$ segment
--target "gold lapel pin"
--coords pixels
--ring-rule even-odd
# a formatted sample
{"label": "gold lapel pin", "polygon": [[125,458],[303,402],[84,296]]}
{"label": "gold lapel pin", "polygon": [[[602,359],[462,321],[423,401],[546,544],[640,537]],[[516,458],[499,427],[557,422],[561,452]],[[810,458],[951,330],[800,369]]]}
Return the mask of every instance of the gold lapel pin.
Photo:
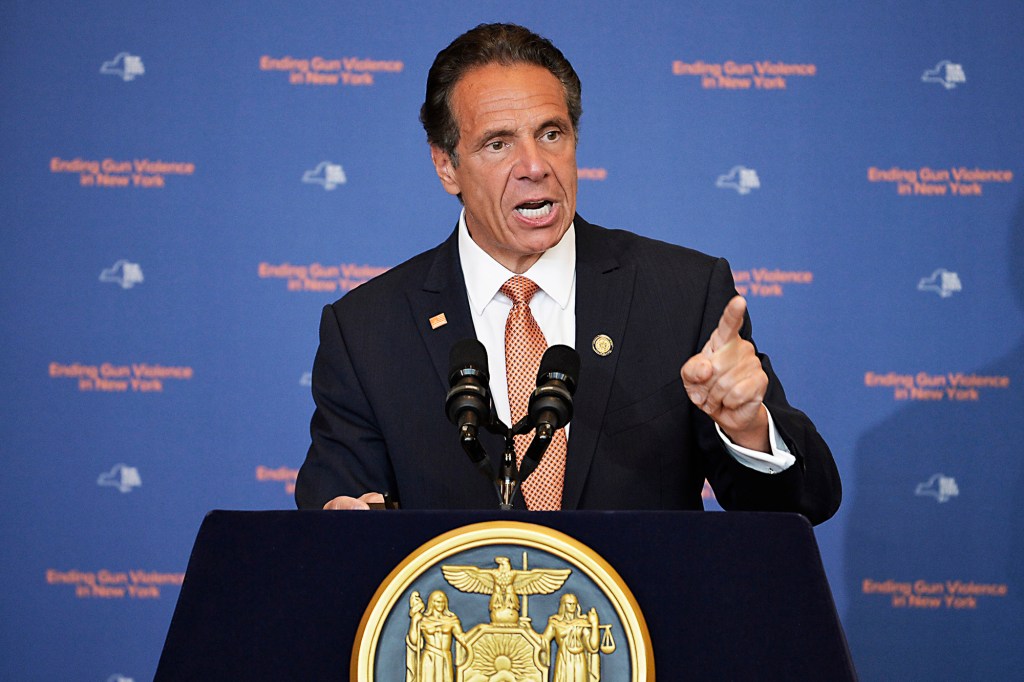
{"label": "gold lapel pin", "polygon": [[600,334],[595,336],[592,342],[592,350],[598,355],[603,357],[608,355],[612,352],[614,345],[612,339],[608,336],[604,334]]}
{"label": "gold lapel pin", "polygon": [[447,320],[444,312],[429,318],[429,323],[432,329],[437,329],[447,324]]}

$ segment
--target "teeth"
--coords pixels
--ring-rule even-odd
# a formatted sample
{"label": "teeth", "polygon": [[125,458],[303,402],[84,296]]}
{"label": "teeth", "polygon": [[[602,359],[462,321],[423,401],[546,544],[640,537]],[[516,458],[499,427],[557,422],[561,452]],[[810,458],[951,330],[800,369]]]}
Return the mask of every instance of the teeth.
{"label": "teeth", "polygon": [[548,215],[551,210],[551,202],[545,202],[541,207],[532,209],[530,208],[520,207],[516,209],[523,216],[530,219],[540,218]]}

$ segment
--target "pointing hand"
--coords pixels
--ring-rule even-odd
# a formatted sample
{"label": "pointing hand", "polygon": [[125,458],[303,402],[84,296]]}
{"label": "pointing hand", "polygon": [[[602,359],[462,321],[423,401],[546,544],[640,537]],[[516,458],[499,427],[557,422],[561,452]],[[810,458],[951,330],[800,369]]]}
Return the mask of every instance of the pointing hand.
{"label": "pointing hand", "polygon": [[752,343],[740,337],[739,332],[744,320],[746,302],[741,296],[734,296],[726,306],[716,328],[701,351],[689,359],[681,369],[681,377],[690,400],[715,421],[732,442],[740,446],[769,453],[767,415],[762,402],[769,381],[756,354]]}

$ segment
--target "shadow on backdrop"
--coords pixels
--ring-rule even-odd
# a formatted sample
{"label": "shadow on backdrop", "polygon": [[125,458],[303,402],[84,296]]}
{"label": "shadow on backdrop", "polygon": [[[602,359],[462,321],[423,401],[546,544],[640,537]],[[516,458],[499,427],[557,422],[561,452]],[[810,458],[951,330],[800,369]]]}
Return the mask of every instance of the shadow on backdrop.
{"label": "shadow on backdrop", "polygon": [[[850,507],[846,541],[846,583],[852,602],[844,620],[859,674],[865,680],[925,680],[1020,679],[1024,665],[1024,465],[1024,333],[1007,355],[985,366],[969,369],[968,374],[1009,377],[1008,389],[981,389],[978,401],[912,401],[859,439],[855,459],[856,495]],[[1017,305],[1024,311],[1024,200],[1022,196],[1009,224],[1009,273]],[[1005,596],[980,594],[969,584],[1006,586]]]}

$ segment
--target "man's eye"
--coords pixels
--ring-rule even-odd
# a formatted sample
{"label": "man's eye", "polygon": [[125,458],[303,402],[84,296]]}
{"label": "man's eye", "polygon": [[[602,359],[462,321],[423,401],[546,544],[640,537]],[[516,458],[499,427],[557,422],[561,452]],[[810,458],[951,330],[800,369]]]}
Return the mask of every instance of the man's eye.
{"label": "man's eye", "polygon": [[557,130],[552,130],[544,133],[544,138],[548,141],[556,141],[561,137],[561,132]]}
{"label": "man's eye", "polygon": [[501,151],[505,145],[503,141],[495,141],[488,144],[488,147],[493,151]]}

